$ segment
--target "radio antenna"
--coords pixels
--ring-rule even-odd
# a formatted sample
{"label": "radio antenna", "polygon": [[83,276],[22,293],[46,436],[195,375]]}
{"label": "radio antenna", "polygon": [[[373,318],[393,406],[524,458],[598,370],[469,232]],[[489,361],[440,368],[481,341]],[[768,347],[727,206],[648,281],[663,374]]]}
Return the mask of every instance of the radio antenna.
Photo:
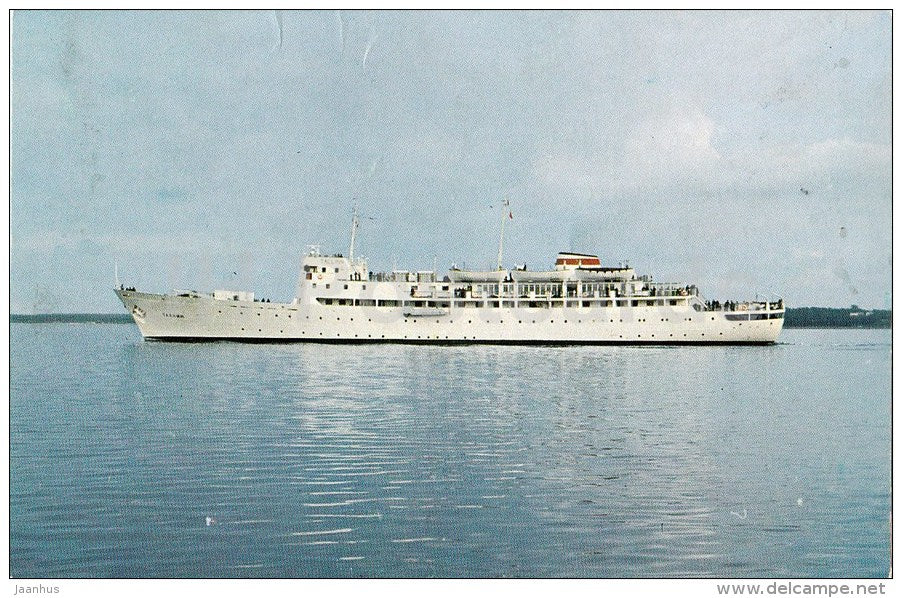
{"label": "radio antenna", "polygon": [[353,265],[354,256],[354,252],[356,237],[357,229],[359,225],[358,210],[356,202],[353,208],[350,242],[349,255],[349,260]]}
{"label": "radio antenna", "polygon": [[504,232],[504,228],[505,222],[508,218],[512,219],[512,213],[509,209],[510,203],[506,198],[502,203],[502,215],[497,263],[497,270],[503,270],[503,254]]}

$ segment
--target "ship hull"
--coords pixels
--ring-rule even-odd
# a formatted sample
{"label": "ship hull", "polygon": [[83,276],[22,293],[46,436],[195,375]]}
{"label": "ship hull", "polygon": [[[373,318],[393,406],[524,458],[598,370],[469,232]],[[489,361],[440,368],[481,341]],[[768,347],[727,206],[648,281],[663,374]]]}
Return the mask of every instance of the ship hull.
{"label": "ship hull", "polygon": [[560,345],[583,344],[605,345],[770,344],[775,342],[783,326],[783,310],[752,314],[720,311],[698,311],[688,306],[659,305],[643,307],[452,307],[445,312],[414,316],[401,307],[375,307],[348,305],[293,304],[219,300],[206,297],[190,297],[117,290],[117,295],[134,319],[143,337],[148,340],[191,342],[229,341],[279,343],[315,342],[324,343],[395,343],[452,345],[459,344]]}

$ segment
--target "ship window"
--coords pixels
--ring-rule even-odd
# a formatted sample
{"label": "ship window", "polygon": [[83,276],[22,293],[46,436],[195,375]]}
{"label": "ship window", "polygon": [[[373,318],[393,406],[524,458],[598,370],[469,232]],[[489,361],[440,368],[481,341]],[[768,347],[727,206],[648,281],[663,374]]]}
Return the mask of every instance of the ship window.
{"label": "ship window", "polygon": [[312,278],[312,273],[308,272],[306,274],[306,278],[307,280],[311,280]]}
{"label": "ship window", "polygon": [[346,284],[344,284],[344,289],[346,290],[348,289],[348,285]]}
{"label": "ship window", "polygon": [[328,282],[326,285],[326,289],[329,289],[330,288],[330,284]]}
{"label": "ship window", "polygon": [[312,286],[313,287],[315,288],[317,285],[316,283],[313,283]]}
{"label": "ship window", "polygon": [[326,268],[324,267],[322,267],[321,270],[321,272],[325,273],[326,272]]}
{"label": "ship window", "polygon": [[340,268],[335,267],[337,268],[334,268],[335,273],[338,273],[339,269]]}

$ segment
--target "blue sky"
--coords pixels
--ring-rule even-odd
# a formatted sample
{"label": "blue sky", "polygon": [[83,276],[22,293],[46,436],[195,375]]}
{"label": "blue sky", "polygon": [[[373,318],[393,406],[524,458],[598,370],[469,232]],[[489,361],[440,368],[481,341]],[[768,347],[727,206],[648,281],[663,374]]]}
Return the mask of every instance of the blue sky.
{"label": "blue sky", "polygon": [[12,18],[12,76],[10,309],[13,313],[120,310],[112,293],[114,261],[124,282],[146,290],[244,288],[275,300],[291,298],[305,245],[320,242],[325,252],[347,252],[351,208],[356,200],[365,216],[357,245],[373,270],[458,265],[489,267],[496,258],[500,200],[509,198],[515,219],[506,227],[505,263],[547,268],[560,249],[598,253],[608,265],[624,260],[655,279],[694,282],[708,298],[735,299],[776,292],[793,305],[889,307],[891,288],[891,22],[889,12],[519,12],[272,12],[18,12]]}

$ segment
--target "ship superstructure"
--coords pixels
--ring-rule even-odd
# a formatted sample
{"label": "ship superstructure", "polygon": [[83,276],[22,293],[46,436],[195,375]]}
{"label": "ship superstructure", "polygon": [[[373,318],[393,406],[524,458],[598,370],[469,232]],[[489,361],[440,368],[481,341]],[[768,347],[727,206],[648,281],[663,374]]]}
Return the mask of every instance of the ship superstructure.
{"label": "ship superstructure", "polygon": [[440,277],[435,270],[370,272],[365,258],[354,257],[353,240],[359,222],[354,214],[351,249],[347,257],[341,254],[326,255],[313,246],[303,258],[294,299],[287,303],[260,301],[248,291],[218,290],[208,293],[190,291],[156,294],[120,287],[116,292],[146,340],[234,340],[252,342],[336,342],[608,344],[773,343],[781,332],[785,310],[782,299],[729,302],[706,301],[694,285],[653,281],[650,276],[638,276],[630,266],[604,267],[597,255],[559,252],[551,270],[531,271],[524,267],[472,272],[455,268]]}

